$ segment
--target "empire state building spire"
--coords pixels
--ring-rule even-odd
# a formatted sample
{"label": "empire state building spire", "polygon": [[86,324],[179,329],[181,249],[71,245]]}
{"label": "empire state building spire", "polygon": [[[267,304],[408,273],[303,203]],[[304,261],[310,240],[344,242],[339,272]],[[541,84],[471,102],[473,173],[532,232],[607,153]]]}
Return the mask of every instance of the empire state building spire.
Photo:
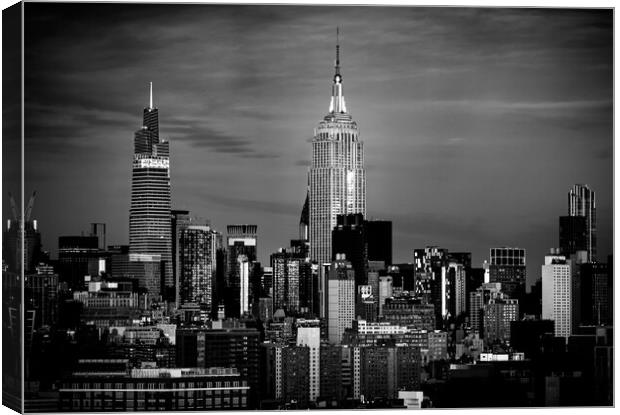
{"label": "empire state building spire", "polygon": [[337,28],[336,56],[335,68],[335,72],[333,84],[332,89],[332,95],[330,103],[329,112],[333,114],[343,113],[347,113],[345,100],[342,91],[342,76],[340,72],[340,57],[339,34],[339,28]]}

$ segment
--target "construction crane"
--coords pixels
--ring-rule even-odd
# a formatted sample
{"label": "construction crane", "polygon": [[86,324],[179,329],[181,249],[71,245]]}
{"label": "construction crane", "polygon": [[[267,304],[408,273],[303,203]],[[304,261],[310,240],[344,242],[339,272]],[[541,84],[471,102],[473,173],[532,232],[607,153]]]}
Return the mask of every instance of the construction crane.
{"label": "construction crane", "polygon": [[30,220],[30,219],[36,196],[36,191],[34,191],[31,197],[30,197],[28,205],[25,212],[25,222],[31,221]]}
{"label": "construction crane", "polygon": [[18,217],[17,210],[15,200],[11,192],[8,192],[9,199],[10,203],[11,210],[13,215],[13,219],[17,222],[19,219],[19,215]]}

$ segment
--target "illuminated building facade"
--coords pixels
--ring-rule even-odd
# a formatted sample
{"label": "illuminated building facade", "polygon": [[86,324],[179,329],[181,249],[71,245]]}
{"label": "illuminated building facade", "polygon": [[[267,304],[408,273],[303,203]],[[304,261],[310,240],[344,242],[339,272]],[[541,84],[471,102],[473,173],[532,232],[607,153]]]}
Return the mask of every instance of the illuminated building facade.
{"label": "illuminated building facade", "polygon": [[338,45],[331,100],[328,114],[324,118],[316,129],[312,141],[312,160],[309,174],[310,190],[310,233],[310,258],[320,264],[330,262],[332,258],[332,229],[337,225],[337,215],[359,213],[366,214],[366,182],[365,178],[363,144],[360,140],[357,124],[347,112],[342,86],[342,76],[340,72],[339,49]]}
{"label": "illuminated building facade", "polygon": [[144,108],[143,127],[135,133],[133,162],[132,167],[132,187],[130,213],[130,227],[129,232],[130,244],[130,262],[133,254],[159,255],[162,265],[163,294],[174,301],[174,282],[172,270],[171,202],[171,192],[169,162],[169,142],[159,139],[158,109],[153,106],[152,83],[151,84],[149,108]]}

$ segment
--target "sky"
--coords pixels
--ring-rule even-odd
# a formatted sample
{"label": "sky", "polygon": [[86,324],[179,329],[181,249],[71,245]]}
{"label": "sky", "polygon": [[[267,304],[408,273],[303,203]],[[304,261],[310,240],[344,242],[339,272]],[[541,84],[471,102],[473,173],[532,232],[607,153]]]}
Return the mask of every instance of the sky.
{"label": "sky", "polygon": [[32,217],[38,220],[45,248],[56,254],[58,236],[86,233],[90,222],[106,222],[109,244],[127,244],[133,133],[141,127],[143,107],[148,105],[148,84],[153,81],[155,106],[159,108],[160,135],[171,142],[171,173],[173,208],[189,210],[224,233],[227,224],[257,223],[259,260],[268,265],[270,254],[297,237],[299,218],[305,197],[313,131],[328,110],[335,56],[336,26],[340,27],[341,63],[347,108],[358,125],[364,145],[367,176],[367,217],[393,221],[394,262],[411,262],[413,249],[431,245],[472,253],[475,267],[488,257],[490,247],[513,246],[527,249],[528,284],[538,278],[545,254],[558,244],[558,217],[567,214],[567,193],[574,183],[586,183],[596,191],[599,258],[612,254],[613,146],[613,23],[611,10],[391,7],[157,5],[88,4],[76,5],[25,3],[25,195],[38,191]]}

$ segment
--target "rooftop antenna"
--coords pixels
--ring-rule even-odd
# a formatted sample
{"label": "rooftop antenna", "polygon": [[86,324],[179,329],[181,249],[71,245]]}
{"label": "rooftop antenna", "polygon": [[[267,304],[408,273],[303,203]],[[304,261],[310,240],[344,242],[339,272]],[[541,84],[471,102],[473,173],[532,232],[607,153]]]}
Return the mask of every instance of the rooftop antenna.
{"label": "rooftop antenna", "polygon": [[154,83],[150,82],[150,101],[149,108],[152,109],[153,109],[153,84]]}

